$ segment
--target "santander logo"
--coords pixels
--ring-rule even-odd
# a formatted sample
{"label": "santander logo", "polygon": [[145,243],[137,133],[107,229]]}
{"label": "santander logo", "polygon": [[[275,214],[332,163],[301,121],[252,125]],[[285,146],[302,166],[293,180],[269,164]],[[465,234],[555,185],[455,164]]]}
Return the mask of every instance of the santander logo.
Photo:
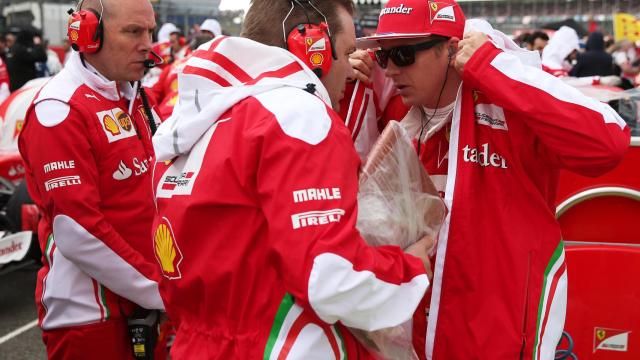
{"label": "santander logo", "polygon": [[381,11],[380,16],[381,17],[388,14],[410,14],[413,9],[414,8],[406,7],[405,8],[404,4],[400,4],[399,6],[395,7],[391,7],[385,8]]}
{"label": "santander logo", "polygon": [[480,149],[470,148],[468,145],[463,148],[463,158],[465,162],[476,163],[483,167],[491,166],[498,168],[507,169],[508,167],[505,158],[500,155],[496,153],[491,153],[489,148],[489,144],[487,143],[481,145]]}

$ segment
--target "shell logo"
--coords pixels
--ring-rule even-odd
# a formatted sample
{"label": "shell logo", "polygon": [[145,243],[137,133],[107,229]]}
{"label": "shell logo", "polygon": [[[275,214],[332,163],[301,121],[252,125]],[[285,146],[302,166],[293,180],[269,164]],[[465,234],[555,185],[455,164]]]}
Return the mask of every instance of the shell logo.
{"label": "shell logo", "polygon": [[324,58],[322,54],[318,53],[314,53],[310,58],[310,63],[315,66],[320,66],[323,64],[324,60]]}
{"label": "shell logo", "polygon": [[24,126],[24,120],[21,119],[16,121],[14,132],[14,138],[17,138],[18,136],[21,132]]}
{"label": "shell logo", "polygon": [[73,30],[72,32],[71,30],[70,36],[72,41],[76,42],[78,40],[79,36],[77,31]]}
{"label": "shell logo", "polygon": [[116,116],[117,116],[118,122],[120,126],[123,129],[128,132],[131,131],[132,127],[132,121],[128,114],[127,114],[123,112],[119,112]]}
{"label": "shell logo", "polygon": [[174,234],[168,219],[162,218],[161,222],[155,230],[154,241],[154,250],[156,258],[160,265],[164,276],[171,280],[181,278],[180,268],[180,264],[183,258],[182,254],[176,243]]}
{"label": "shell logo", "polygon": [[103,123],[106,130],[110,132],[113,136],[116,136],[121,134],[121,132],[120,128],[116,122],[111,116],[107,115],[105,115],[103,119]]}

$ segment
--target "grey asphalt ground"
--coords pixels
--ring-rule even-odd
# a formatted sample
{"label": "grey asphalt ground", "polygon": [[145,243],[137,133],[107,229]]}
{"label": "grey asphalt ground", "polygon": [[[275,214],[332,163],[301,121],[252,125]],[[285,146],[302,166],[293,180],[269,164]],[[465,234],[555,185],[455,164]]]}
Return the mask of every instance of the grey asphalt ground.
{"label": "grey asphalt ground", "polygon": [[[34,299],[37,272],[40,266],[33,264],[5,274],[5,269],[0,269],[0,341],[8,334],[32,322],[37,319],[37,312]],[[35,326],[11,338],[0,344],[0,360],[42,360],[46,359],[45,349],[41,339],[41,333],[39,327]]]}

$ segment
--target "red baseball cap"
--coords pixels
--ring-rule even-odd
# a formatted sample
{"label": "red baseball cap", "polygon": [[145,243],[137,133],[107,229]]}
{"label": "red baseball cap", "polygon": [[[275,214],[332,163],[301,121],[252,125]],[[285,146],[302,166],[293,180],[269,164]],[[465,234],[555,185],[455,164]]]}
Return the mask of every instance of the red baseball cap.
{"label": "red baseball cap", "polygon": [[378,40],[405,38],[416,38],[437,35],[462,39],[465,25],[465,17],[458,3],[452,0],[439,0],[435,1],[423,0],[390,0],[381,12],[376,34],[372,36],[357,39],[357,48],[372,48],[379,47]]}

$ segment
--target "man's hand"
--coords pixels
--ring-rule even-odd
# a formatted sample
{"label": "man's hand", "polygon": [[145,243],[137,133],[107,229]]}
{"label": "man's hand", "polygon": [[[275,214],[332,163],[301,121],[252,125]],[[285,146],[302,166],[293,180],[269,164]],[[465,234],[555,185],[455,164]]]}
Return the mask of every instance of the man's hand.
{"label": "man's hand", "polygon": [[358,50],[351,54],[349,60],[351,65],[353,69],[353,76],[347,80],[351,81],[359,80],[366,83],[370,83],[372,81],[371,77],[374,64],[367,50]]}
{"label": "man's hand", "polygon": [[473,31],[464,35],[464,37],[458,44],[458,50],[455,57],[455,67],[459,74],[462,75],[464,70],[465,65],[473,55],[489,38],[486,34],[479,32]]}
{"label": "man's hand", "polygon": [[429,253],[435,243],[434,239],[428,236],[425,236],[415,243],[408,247],[405,251],[407,253],[417,257],[423,262],[426,272],[430,280],[433,278],[433,275],[429,258]]}

